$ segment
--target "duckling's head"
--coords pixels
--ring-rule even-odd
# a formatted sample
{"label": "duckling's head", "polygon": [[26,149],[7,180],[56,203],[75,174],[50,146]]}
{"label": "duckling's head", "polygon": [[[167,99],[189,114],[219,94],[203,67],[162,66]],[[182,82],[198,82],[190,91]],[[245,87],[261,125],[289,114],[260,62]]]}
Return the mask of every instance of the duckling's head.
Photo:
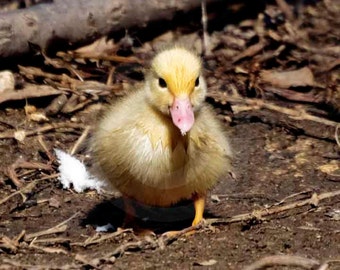
{"label": "duckling's head", "polygon": [[196,54],[182,47],[174,47],[161,51],[155,56],[151,63],[151,68],[146,78],[149,103],[155,108],[167,115],[171,116],[174,125],[178,127],[183,135],[190,130],[194,123],[195,119],[195,111],[199,110],[200,106],[204,100],[206,93],[206,84],[201,73],[201,60]]}

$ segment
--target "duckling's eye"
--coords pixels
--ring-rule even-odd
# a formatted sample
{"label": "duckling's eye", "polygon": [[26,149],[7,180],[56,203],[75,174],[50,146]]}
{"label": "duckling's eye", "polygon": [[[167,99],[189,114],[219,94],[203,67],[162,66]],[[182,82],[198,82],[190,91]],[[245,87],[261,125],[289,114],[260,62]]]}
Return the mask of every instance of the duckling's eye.
{"label": "duckling's eye", "polygon": [[159,78],[159,86],[162,88],[166,88],[167,86],[166,82],[163,78]]}
{"label": "duckling's eye", "polygon": [[199,85],[199,77],[197,77],[197,79],[195,81],[195,87],[198,87]]}

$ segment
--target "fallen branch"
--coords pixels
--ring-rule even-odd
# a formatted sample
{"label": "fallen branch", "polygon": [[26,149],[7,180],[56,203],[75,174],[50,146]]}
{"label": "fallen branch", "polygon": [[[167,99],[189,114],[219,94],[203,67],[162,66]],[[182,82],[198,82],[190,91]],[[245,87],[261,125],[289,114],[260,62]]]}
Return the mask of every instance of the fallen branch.
{"label": "fallen branch", "polygon": [[[141,9],[141,2],[133,0],[102,0],[98,1],[82,0],[67,1],[63,0],[59,0],[49,3],[36,5],[30,8],[18,10],[11,12],[1,14],[0,23],[0,28],[2,31],[0,38],[0,57],[8,57],[22,54],[30,52],[30,43],[37,45],[44,51],[54,46],[60,48],[62,46],[67,47],[84,43],[89,43],[101,36],[107,35],[111,32],[129,28],[133,26],[140,26],[156,20],[171,20],[178,11],[186,12],[192,9],[200,7],[201,0],[169,1],[144,1]],[[213,0],[205,1],[208,2],[213,2]]]}

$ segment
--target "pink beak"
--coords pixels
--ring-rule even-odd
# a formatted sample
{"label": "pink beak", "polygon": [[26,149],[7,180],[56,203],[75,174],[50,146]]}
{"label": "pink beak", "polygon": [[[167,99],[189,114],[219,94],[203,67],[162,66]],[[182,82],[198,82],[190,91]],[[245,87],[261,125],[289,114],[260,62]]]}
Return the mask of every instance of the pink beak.
{"label": "pink beak", "polygon": [[188,97],[183,98],[175,97],[174,101],[170,109],[171,116],[173,121],[174,125],[178,127],[183,135],[185,135],[192,127],[195,121],[194,116],[192,105]]}

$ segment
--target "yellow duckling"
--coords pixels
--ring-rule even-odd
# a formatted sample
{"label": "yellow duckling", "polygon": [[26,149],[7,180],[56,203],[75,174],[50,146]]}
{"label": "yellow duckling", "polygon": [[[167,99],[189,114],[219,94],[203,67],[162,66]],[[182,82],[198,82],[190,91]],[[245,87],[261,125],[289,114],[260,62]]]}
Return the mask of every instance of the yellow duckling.
{"label": "yellow duckling", "polygon": [[219,122],[212,111],[204,102],[207,90],[205,81],[202,75],[201,60],[196,54],[182,47],[175,46],[160,52],[153,58],[150,69],[147,73],[143,87],[119,101],[110,108],[100,122],[95,132],[92,145],[94,158],[107,181],[122,193],[126,197],[150,206],[169,206],[178,202],[183,199],[190,199],[194,200],[195,216],[192,225],[198,224],[203,218],[206,194],[209,189],[213,187],[219,178],[227,173],[230,169],[231,150],[228,141]]}

